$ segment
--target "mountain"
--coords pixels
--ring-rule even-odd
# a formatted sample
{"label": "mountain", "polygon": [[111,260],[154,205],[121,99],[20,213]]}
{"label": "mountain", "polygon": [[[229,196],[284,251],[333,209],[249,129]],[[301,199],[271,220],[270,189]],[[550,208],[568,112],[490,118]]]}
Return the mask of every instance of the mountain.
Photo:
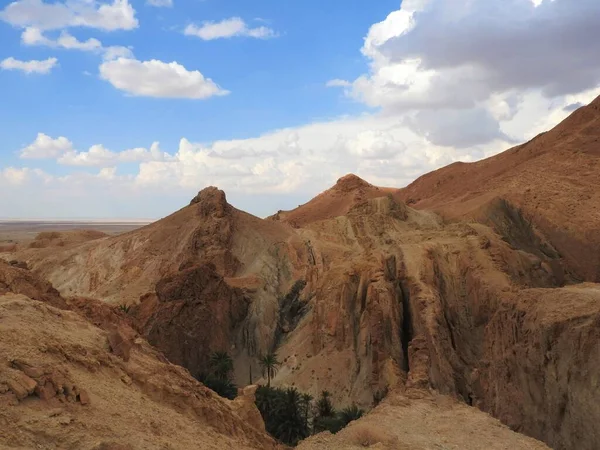
{"label": "mountain", "polygon": [[[224,192],[213,186],[202,190],[187,206],[160,221],[122,235],[41,248],[29,248],[10,253],[9,257],[25,263],[36,276],[49,280],[63,298],[76,303],[81,311],[90,296],[112,306],[129,305],[129,325],[170,360],[198,376],[213,351],[230,352],[238,385],[253,384],[261,373],[257,357],[274,350],[283,363],[273,381],[274,386],[293,386],[316,397],[326,389],[338,408],[356,403],[368,409],[377,395],[389,388],[392,400],[409,392],[436,392],[492,415],[513,430],[540,439],[555,449],[595,449],[600,441],[594,374],[600,369],[600,287],[598,283],[598,243],[600,128],[599,99],[573,114],[554,129],[504,153],[474,164],[455,164],[425,176],[403,189],[377,187],[351,174],[341,178],[334,186],[300,207],[261,219],[231,207]],[[388,417],[409,417],[395,409]],[[428,403],[432,415],[440,412]]]}
{"label": "mountain", "polygon": [[[436,211],[446,218],[456,220],[475,220],[492,225],[501,234],[511,233],[501,222],[514,224],[516,216],[521,215],[533,231],[542,235],[556,251],[531,243],[529,249],[540,255],[556,259],[556,252],[563,262],[568,281],[600,281],[600,188],[600,96],[592,103],[577,110],[555,128],[503,153],[475,163],[456,163],[421,177],[403,190],[401,196],[406,202],[416,208]],[[508,211],[497,211],[504,206]]]}

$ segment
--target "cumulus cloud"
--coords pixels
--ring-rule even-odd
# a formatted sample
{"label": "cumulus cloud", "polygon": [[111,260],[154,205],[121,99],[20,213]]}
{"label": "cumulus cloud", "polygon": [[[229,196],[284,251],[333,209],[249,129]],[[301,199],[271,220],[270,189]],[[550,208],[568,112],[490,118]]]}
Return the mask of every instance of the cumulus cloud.
{"label": "cumulus cloud", "polygon": [[428,109],[422,110],[413,115],[409,116],[405,119],[405,124],[414,131],[423,136],[430,142],[436,145],[460,148],[466,148],[487,143],[495,139],[510,143],[518,142],[500,130],[500,124],[486,108],[473,108],[465,111],[446,109],[436,111]]}
{"label": "cumulus cloud", "polygon": [[62,136],[55,139],[43,133],[39,133],[33,143],[20,150],[19,154],[22,159],[54,159],[60,164],[74,166],[105,167],[105,168],[123,163],[135,163],[151,161],[167,161],[172,158],[168,153],[161,151],[159,142],[153,142],[150,148],[138,147],[117,152],[109,150],[100,144],[91,146],[87,151],[78,152],[70,140]]}
{"label": "cumulus cloud", "polygon": [[263,26],[251,28],[240,17],[232,17],[234,18],[225,19],[219,22],[204,22],[200,27],[194,24],[189,24],[184,30],[185,35],[198,37],[204,40],[210,40],[242,36],[262,39],[266,39],[276,37],[276,33],[270,28]]}
{"label": "cumulus cloud", "polygon": [[[535,95],[537,91],[550,100],[592,89],[600,84],[600,60],[595,55],[597,51],[595,43],[600,39],[600,4],[595,0],[585,0],[575,3],[565,0],[544,1],[514,0],[458,0],[451,2],[440,0],[404,0],[400,9],[389,14],[385,20],[372,26],[365,38],[362,53],[369,59],[370,71],[354,80],[351,87],[345,89],[346,94],[370,106],[380,108],[387,114],[405,116],[413,129],[434,140],[436,144],[448,146],[466,146],[502,139],[512,142],[501,126],[521,107],[525,95]],[[453,124],[463,126],[461,137],[451,130]]]}
{"label": "cumulus cloud", "polygon": [[[375,116],[365,116],[352,119],[343,119],[272,132],[259,137],[240,140],[217,141],[208,146],[182,139],[177,152],[167,161],[142,163],[135,182],[141,185],[157,185],[177,187],[188,189],[214,184],[230,191],[259,194],[274,193],[309,192],[313,194],[326,187],[338,177],[352,171],[368,179],[385,184],[399,185],[410,180],[414,175],[446,163],[468,156],[432,146],[408,129],[397,124],[395,119]],[[381,176],[383,166],[389,168],[386,173],[393,176]]]}
{"label": "cumulus cloud", "polygon": [[20,150],[20,157],[26,159],[52,159],[57,158],[63,154],[73,150],[73,143],[65,137],[59,137],[55,139],[43,133],[38,133],[36,139],[29,145]]}
{"label": "cumulus cloud", "polygon": [[26,61],[18,60],[13,57],[8,57],[0,62],[0,69],[7,70],[19,70],[29,74],[33,73],[42,74],[48,74],[56,66],[58,62],[57,58],[51,57],[45,60],[32,60]]}
{"label": "cumulus cloud", "polygon": [[168,154],[161,151],[158,142],[154,142],[149,149],[141,147],[137,148],[129,149],[119,152],[114,152],[106,148],[100,144],[91,146],[88,151],[84,152],[69,151],[65,153],[56,160],[60,164],[74,166],[90,166],[107,168],[122,163],[144,162],[151,161],[166,161],[172,157]]}
{"label": "cumulus cloud", "polygon": [[0,13],[0,19],[14,26],[23,27],[33,27],[43,30],[61,29],[71,27],[86,27],[95,28],[107,31],[122,30],[130,30],[138,27],[138,21],[135,16],[135,11],[128,0],[115,0],[111,3],[102,2],[94,0],[46,3],[42,0],[17,0],[7,5]]}
{"label": "cumulus cloud", "polygon": [[521,0],[497,0],[477,1],[459,0],[451,3],[440,0],[434,0],[415,17],[416,25],[404,35],[392,37],[379,46],[379,50],[392,64],[419,58],[421,70],[443,70],[455,68],[464,68],[483,78],[482,82],[489,91],[496,91],[517,88],[542,88],[548,96],[553,96],[572,93],[593,87],[600,81],[600,62],[597,57],[597,43],[600,38],[600,29],[597,25],[600,18],[600,3],[595,0],[581,0],[576,3],[566,0],[545,1],[536,7],[532,2]]}
{"label": "cumulus cloud", "polygon": [[212,96],[227,95],[229,92],[220,88],[217,84],[197,70],[189,70],[176,62],[166,63],[158,60],[142,61],[130,58],[121,57],[110,61],[106,61],[100,65],[100,74],[102,78],[110,83],[116,88],[134,96],[140,96],[166,98],[176,98],[205,99]]}

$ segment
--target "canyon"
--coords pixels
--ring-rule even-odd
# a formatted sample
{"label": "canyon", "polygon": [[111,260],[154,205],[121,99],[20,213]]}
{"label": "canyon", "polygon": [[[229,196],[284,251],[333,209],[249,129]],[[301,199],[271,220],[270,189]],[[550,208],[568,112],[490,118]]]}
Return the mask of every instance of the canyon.
{"label": "canyon", "polygon": [[[207,187],[178,212],[146,226],[114,236],[89,232],[65,231],[4,250],[0,264],[1,349],[0,400],[5,402],[0,423],[26,423],[22,437],[12,426],[0,436],[6,442],[39,443],[64,442],[66,448],[105,448],[88,436],[105,436],[101,418],[112,414],[124,431],[117,441],[138,448],[187,448],[202,439],[207,448],[275,448],[278,444],[266,434],[248,392],[232,402],[220,398],[194,379],[204,370],[213,351],[226,351],[232,355],[236,382],[240,387],[260,382],[259,356],[276,350],[282,364],[272,382],[276,386],[293,386],[316,397],[327,389],[336,405],[357,404],[368,410],[379,392],[389,391],[387,398],[369,414],[338,434],[310,437],[299,448],[352,448],[364,439],[381,448],[428,448],[437,443],[452,448],[513,448],[596,449],[600,440],[598,394],[600,349],[600,98],[572,113],[562,124],[527,143],[477,163],[456,163],[424,176],[402,189],[375,186],[353,174],[340,178],[335,185],[300,207],[261,219],[232,207],[222,189]],[[56,417],[40,402],[47,388],[71,399]],[[186,438],[176,443],[169,438],[178,428]],[[363,430],[380,427],[378,438]],[[161,430],[152,437],[143,430]]]}

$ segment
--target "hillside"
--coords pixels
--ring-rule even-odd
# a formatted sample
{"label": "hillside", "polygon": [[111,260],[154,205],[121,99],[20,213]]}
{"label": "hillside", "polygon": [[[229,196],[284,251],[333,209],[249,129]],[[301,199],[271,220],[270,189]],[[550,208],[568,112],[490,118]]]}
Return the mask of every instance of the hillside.
{"label": "hillside", "polygon": [[[97,322],[105,324],[105,329],[98,328],[81,316],[78,304],[61,299],[62,309],[51,305],[58,297],[56,291],[48,292],[48,285],[23,270],[0,263],[0,284],[5,286],[0,295],[0,421],[3,425],[0,434],[0,448],[120,449],[187,449],[196,447],[200,441],[205,449],[237,448],[250,449],[277,448],[275,442],[265,434],[258,410],[246,404],[243,398],[232,402],[222,399],[193,379],[185,369],[169,363],[130,328],[114,318],[106,322],[108,309],[88,302],[80,306]],[[19,293],[23,291],[39,300],[35,300]]]}
{"label": "hillside", "polygon": [[575,111],[564,121],[551,130],[538,136],[529,142],[487,159],[473,163],[456,163],[423,176],[401,191],[401,197],[412,206],[418,209],[434,210],[447,218],[457,220],[472,219],[494,225],[496,221],[490,218],[490,206],[499,199],[505,200],[515,208],[520,210],[527,221],[552,244],[564,261],[570,280],[600,282],[600,188],[600,97],[588,105]]}

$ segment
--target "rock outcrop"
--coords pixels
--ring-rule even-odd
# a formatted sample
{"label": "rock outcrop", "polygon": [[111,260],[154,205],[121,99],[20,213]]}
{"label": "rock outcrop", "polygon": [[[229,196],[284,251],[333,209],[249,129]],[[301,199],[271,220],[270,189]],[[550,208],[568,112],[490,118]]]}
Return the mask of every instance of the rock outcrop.
{"label": "rock outcrop", "polygon": [[59,308],[66,308],[66,303],[57,290],[48,282],[42,280],[26,269],[27,265],[22,262],[10,263],[0,259],[0,295],[8,293],[21,294],[36,300],[45,302]]}
{"label": "rock outcrop", "polygon": [[195,376],[205,371],[209,356],[215,351],[229,351],[235,331],[246,317],[248,312],[248,301],[241,289],[230,287],[215,270],[214,266],[204,265],[183,270],[158,282],[155,295],[146,296],[140,305],[132,310],[131,315],[135,316],[139,314],[138,326],[149,342],[164,353],[171,362],[184,366]]}

